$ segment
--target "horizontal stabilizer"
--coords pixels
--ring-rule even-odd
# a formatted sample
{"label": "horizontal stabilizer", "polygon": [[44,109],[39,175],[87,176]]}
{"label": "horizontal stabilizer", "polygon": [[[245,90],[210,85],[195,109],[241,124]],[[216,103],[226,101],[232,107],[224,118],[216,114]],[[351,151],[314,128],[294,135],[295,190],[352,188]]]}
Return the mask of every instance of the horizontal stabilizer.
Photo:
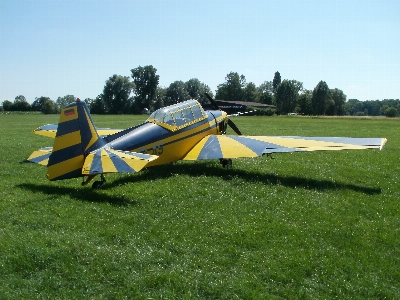
{"label": "horizontal stabilizer", "polygon": [[[55,138],[57,132],[58,126],[57,124],[48,124],[40,127],[34,130],[34,134],[40,135],[52,138]],[[114,134],[123,130],[123,129],[100,128],[99,128],[96,127],[95,130],[96,130],[98,135],[102,137],[105,136],[109,135]]]}
{"label": "horizontal stabilizer", "polygon": [[86,157],[82,171],[82,175],[90,175],[107,173],[128,172],[138,172],[143,168],[150,162],[158,158],[158,156],[126,151],[115,150],[111,149],[100,149],[96,151],[91,153]]}
{"label": "horizontal stabilizer", "polygon": [[40,135],[48,137],[55,138],[58,126],[59,125],[53,124],[46,124],[48,125],[44,125],[38,128],[33,131],[34,134]]}
{"label": "horizontal stabilizer", "polygon": [[51,155],[53,147],[46,147],[35,151],[29,156],[27,160],[44,166],[47,166],[49,157]]}

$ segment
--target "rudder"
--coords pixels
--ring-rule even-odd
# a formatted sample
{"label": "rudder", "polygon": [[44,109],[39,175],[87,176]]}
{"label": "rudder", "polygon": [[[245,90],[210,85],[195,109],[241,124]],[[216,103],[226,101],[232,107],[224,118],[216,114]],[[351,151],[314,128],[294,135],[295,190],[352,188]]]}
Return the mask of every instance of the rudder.
{"label": "rudder", "polygon": [[57,180],[82,177],[82,167],[84,163],[85,155],[91,151],[88,149],[95,149],[102,146],[104,143],[97,133],[92,119],[90,115],[89,110],[85,103],[80,101],[78,97],[77,101],[69,105],[62,109],[55,138],[52,152],[49,158],[47,177],[50,180]]}

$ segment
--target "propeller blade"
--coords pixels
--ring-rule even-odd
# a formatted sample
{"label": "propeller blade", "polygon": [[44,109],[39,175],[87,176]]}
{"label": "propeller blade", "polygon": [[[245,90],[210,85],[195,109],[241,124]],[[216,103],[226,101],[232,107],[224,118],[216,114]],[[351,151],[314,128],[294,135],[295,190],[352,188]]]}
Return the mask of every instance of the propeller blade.
{"label": "propeller blade", "polygon": [[239,129],[238,128],[231,119],[228,119],[228,124],[238,135],[242,135]]}
{"label": "propeller blade", "polygon": [[[235,125],[233,121],[228,118],[228,125],[234,130],[236,134],[241,135],[242,135],[240,131],[236,125]],[[205,94],[206,96],[214,107],[215,109],[220,110],[221,110],[217,104],[211,96],[206,93]]]}
{"label": "propeller blade", "polygon": [[211,96],[206,93],[205,94],[206,96],[209,100],[213,106],[216,110],[220,110],[220,109],[217,104]]}

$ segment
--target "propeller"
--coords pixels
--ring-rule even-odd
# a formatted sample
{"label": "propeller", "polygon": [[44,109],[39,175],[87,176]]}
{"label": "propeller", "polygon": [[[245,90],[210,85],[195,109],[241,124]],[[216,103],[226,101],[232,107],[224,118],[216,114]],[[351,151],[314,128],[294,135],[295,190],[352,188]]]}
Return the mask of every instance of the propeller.
{"label": "propeller", "polygon": [[[228,118],[228,124],[238,135],[242,135],[242,134],[238,128],[231,119]],[[221,110],[215,101],[211,96],[206,93],[205,94],[206,96],[209,100],[213,106],[216,110]]]}

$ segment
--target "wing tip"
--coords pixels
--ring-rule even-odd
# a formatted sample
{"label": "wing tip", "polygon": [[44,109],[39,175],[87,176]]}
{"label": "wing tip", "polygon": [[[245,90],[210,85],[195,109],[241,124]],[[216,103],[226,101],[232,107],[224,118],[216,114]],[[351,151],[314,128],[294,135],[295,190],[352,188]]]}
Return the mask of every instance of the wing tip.
{"label": "wing tip", "polygon": [[381,144],[379,149],[382,150],[382,149],[385,145],[387,143],[387,139],[386,138],[382,138],[381,140]]}

